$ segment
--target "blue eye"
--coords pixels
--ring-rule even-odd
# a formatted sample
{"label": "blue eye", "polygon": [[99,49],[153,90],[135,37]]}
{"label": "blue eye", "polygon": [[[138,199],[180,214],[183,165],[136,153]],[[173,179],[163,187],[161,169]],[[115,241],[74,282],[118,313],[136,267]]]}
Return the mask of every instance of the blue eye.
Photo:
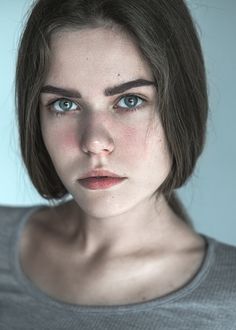
{"label": "blue eye", "polygon": [[78,106],[76,103],[68,99],[60,99],[56,101],[55,101],[50,104],[51,107],[53,107],[53,110],[57,112],[67,112],[77,110]]}
{"label": "blue eye", "polygon": [[127,95],[123,97],[122,97],[117,104],[116,107],[125,109],[126,111],[130,111],[137,110],[137,108],[141,107],[145,101],[141,98],[135,95]]}

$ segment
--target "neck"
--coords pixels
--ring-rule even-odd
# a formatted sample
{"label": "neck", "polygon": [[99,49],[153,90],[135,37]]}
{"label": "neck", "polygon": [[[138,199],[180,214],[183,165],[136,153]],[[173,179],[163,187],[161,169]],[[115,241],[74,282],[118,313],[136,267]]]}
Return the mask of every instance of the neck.
{"label": "neck", "polygon": [[63,221],[71,241],[76,250],[84,255],[89,256],[93,255],[99,251],[105,254],[112,255],[127,255],[141,251],[149,250],[153,248],[162,250],[164,246],[170,245],[171,237],[176,234],[176,230],[184,228],[188,230],[187,226],[173,211],[168,204],[162,195],[157,201],[155,198],[140,202],[139,204],[125,212],[111,216],[98,218],[92,215],[87,214],[81,210],[77,203],[73,200],[63,206],[66,213],[66,224],[65,221],[65,216]]}

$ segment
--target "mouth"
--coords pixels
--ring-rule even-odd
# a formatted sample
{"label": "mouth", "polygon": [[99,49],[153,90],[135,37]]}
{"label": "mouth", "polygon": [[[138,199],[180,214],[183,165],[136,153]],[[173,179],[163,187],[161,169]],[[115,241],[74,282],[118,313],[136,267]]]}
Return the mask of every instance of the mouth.
{"label": "mouth", "polygon": [[115,173],[105,169],[94,169],[86,173],[78,180],[81,186],[82,186],[87,189],[93,190],[102,189],[107,189],[113,186],[122,183],[125,179],[126,181],[127,177],[123,177]]}
{"label": "mouth", "polygon": [[81,179],[79,179],[79,183],[85,188],[92,190],[103,189],[107,189],[124,181],[127,178],[118,177],[100,176],[95,176],[93,177],[89,177]]}

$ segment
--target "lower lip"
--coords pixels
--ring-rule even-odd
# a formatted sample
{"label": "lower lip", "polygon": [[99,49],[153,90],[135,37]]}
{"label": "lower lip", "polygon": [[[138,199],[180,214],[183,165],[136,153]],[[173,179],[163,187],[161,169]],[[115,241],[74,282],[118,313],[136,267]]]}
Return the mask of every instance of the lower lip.
{"label": "lower lip", "polygon": [[101,178],[101,179],[96,178],[92,178],[80,179],[79,182],[82,186],[88,189],[94,190],[101,189],[106,189],[118,184],[125,180],[125,178],[109,177],[105,178]]}

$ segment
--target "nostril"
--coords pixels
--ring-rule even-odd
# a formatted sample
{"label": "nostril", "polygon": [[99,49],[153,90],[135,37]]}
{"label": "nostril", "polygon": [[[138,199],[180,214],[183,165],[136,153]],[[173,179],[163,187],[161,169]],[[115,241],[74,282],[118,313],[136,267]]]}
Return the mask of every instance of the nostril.
{"label": "nostril", "polygon": [[85,136],[84,135],[81,141],[81,147],[84,152],[90,155],[96,155],[100,154],[101,155],[106,156],[111,153],[114,149],[114,142],[111,137],[106,134],[103,132],[97,132],[93,131],[91,134],[87,135],[88,131]]}

